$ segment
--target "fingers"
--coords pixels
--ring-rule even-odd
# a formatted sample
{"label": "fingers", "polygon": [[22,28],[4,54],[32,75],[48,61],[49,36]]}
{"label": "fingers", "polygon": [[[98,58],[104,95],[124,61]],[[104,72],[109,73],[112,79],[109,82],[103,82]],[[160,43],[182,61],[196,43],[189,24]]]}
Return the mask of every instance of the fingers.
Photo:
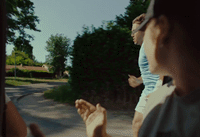
{"label": "fingers", "polygon": [[45,136],[39,128],[39,126],[37,124],[33,123],[31,125],[30,123],[29,129],[30,127],[31,134],[35,137],[45,137]]}
{"label": "fingers", "polygon": [[86,110],[82,109],[79,108],[77,111],[80,115],[84,113]]}
{"label": "fingers", "polygon": [[85,122],[90,114],[91,114],[89,110],[87,109],[83,115],[83,119]]}
{"label": "fingers", "polygon": [[91,113],[93,113],[96,109],[96,107],[88,102],[82,99],[78,100],[75,101],[75,105],[77,109],[77,111],[82,118],[85,123]]}
{"label": "fingers", "polygon": [[77,99],[75,103],[76,105],[75,104],[76,108],[85,109],[85,110],[88,109],[93,112],[96,110],[95,106],[88,102],[82,99],[78,100]]}
{"label": "fingers", "polygon": [[130,86],[134,87],[138,84],[137,83],[136,79],[129,78],[128,81]]}
{"label": "fingers", "polygon": [[133,79],[138,79],[136,77],[132,75],[128,75],[129,77]]}
{"label": "fingers", "polygon": [[84,110],[86,109],[78,109],[77,111],[82,118],[84,122],[86,121],[88,117],[91,113],[88,109]]}
{"label": "fingers", "polygon": [[106,109],[104,108],[99,104],[97,104],[96,107],[96,111],[90,115],[89,116],[86,122],[86,126],[90,125],[92,122],[94,124],[95,122],[95,125],[102,125],[106,124],[106,119],[107,121],[106,114]]}
{"label": "fingers", "polygon": [[96,106],[97,111],[99,111],[105,113],[106,113],[106,109],[100,105],[100,104],[99,102]]}
{"label": "fingers", "polygon": [[92,116],[89,116],[88,121],[91,121],[89,123],[94,120],[97,116],[99,116],[106,112],[105,108],[104,108],[98,103],[96,106],[96,111],[95,112],[90,115]]}

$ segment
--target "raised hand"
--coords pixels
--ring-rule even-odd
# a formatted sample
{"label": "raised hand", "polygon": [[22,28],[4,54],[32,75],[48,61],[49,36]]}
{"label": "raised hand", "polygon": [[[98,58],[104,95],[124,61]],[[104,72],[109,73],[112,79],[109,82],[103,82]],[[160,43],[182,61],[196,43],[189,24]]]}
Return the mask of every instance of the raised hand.
{"label": "raised hand", "polygon": [[76,109],[77,107],[77,112],[79,113],[82,118],[85,123],[89,115],[95,111],[96,109],[96,107],[88,102],[82,99],[78,100],[76,100],[75,105]]}
{"label": "raised hand", "polygon": [[129,77],[128,81],[130,86],[134,88],[140,85],[143,81],[139,79],[132,75],[128,75]]}
{"label": "raised hand", "polygon": [[82,99],[75,101],[76,108],[79,110],[77,110],[80,115],[85,123],[86,127],[87,136],[90,137],[106,137],[110,135],[107,135],[106,130],[107,120],[106,109],[104,108],[99,104],[96,105],[96,107],[88,102]]}

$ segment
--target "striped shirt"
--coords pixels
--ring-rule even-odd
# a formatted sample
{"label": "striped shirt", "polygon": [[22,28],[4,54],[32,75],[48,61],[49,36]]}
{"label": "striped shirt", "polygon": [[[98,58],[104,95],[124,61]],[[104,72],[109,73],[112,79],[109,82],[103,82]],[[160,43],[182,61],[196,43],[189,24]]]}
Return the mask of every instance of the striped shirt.
{"label": "striped shirt", "polygon": [[156,84],[159,78],[159,75],[155,75],[150,72],[149,67],[148,61],[146,57],[146,53],[145,55],[143,44],[142,45],[140,49],[138,63],[140,69],[141,75],[143,82],[145,88],[143,89],[142,94],[145,94],[146,96],[153,92]]}

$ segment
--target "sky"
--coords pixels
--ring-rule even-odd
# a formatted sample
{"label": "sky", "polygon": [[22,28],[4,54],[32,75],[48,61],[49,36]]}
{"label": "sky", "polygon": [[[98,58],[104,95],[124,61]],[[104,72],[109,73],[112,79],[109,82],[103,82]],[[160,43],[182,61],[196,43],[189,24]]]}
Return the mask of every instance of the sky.
{"label": "sky", "polygon": [[[89,27],[93,24],[96,28],[102,25],[103,20],[107,21],[111,20],[115,20],[116,15],[124,14],[126,8],[129,4],[129,0],[31,0],[34,4],[35,10],[35,15],[39,17],[40,23],[36,27],[42,31],[40,32],[36,32],[28,30],[26,32],[30,34],[34,35],[34,41],[31,41],[31,45],[33,46],[33,54],[36,58],[36,60],[41,62],[45,62],[45,58],[48,53],[45,49],[46,45],[46,42],[53,33],[53,35],[60,34],[64,34],[66,37],[71,39],[71,43],[72,45],[77,33],[81,33],[83,25],[89,26]],[[13,45],[6,45],[6,51],[7,55],[10,55],[13,49]]]}

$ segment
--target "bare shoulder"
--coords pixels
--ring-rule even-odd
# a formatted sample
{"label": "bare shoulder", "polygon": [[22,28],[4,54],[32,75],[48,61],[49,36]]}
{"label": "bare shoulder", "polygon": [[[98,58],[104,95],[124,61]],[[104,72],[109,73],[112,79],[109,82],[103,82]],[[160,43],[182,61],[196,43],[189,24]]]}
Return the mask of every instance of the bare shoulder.
{"label": "bare shoulder", "polygon": [[175,86],[171,85],[172,86],[168,86],[168,84],[166,84],[162,86],[156,90],[152,93],[151,94],[148,99],[147,103],[145,107],[145,111],[143,115],[144,119],[152,109],[159,104],[163,104],[165,101],[166,97],[172,94],[175,88]]}

